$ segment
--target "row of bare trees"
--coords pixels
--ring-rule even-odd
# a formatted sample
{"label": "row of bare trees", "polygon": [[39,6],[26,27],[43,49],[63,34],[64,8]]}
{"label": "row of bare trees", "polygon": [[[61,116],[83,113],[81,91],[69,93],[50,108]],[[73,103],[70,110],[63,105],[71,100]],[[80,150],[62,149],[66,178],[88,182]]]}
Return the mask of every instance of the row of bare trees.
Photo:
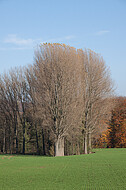
{"label": "row of bare trees", "polygon": [[109,115],[112,104],[111,100],[113,91],[113,85],[111,80],[109,71],[104,62],[102,57],[90,50],[84,50],[78,49],[62,44],[48,44],[50,43],[41,45],[35,53],[34,64],[29,66],[26,68],[20,68],[14,69],[5,74],[1,75],[0,80],[0,140],[1,152],[6,153],[33,153],[47,155],[64,156],[64,151],[67,155],[71,154],[90,153],[93,134],[99,131],[100,122],[106,119]]}

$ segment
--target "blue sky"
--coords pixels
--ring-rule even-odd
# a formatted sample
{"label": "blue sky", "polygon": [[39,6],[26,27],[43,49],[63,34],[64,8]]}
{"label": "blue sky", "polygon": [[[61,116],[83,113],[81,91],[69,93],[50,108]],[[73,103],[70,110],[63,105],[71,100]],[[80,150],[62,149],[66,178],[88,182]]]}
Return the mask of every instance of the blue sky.
{"label": "blue sky", "polygon": [[40,43],[47,42],[56,42],[63,43],[67,44],[76,48],[88,48],[102,55],[107,65],[110,69],[112,78],[115,82],[115,86],[117,87],[116,93],[119,95],[126,96],[126,0],[55,0],[0,0],[0,74],[16,66],[22,66],[34,63],[33,62],[34,54],[35,50]]}

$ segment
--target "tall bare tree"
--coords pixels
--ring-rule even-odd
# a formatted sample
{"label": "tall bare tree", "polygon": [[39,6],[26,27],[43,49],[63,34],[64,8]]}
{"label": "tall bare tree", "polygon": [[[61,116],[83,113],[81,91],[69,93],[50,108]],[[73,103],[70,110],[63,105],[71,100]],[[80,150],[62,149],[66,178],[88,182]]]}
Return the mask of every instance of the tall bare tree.
{"label": "tall bare tree", "polygon": [[81,85],[82,95],[82,119],[83,129],[85,144],[85,154],[88,154],[88,148],[90,153],[91,147],[91,137],[92,133],[95,129],[97,126],[99,121],[103,119],[103,116],[106,116],[108,112],[109,113],[111,105],[110,102],[113,90],[113,85],[112,81],[110,77],[110,73],[103,60],[99,55],[90,50],[88,51],[79,50],[78,52],[81,58],[81,67],[82,65],[81,74],[82,77],[81,80],[82,87]]}
{"label": "tall bare tree", "polygon": [[16,120],[15,115],[16,117],[16,114],[15,97],[14,98],[15,94],[14,91],[12,89],[12,84],[10,80],[10,76],[6,74],[5,74],[1,77],[0,82],[0,101],[1,99],[0,109],[4,119],[4,124],[6,123],[7,126],[4,129],[3,135],[6,143],[6,138],[8,135],[8,140],[9,144],[8,144],[10,152],[11,153],[13,152],[14,146],[14,137],[15,127],[14,127]]}
{"label": "tall bare tree", "polygon": [[73,126],[77,124],[78,118],[78,114],[79,106],[78,102],[79,98],[78,87],[78,75],[77,54],[76,49],[70,47],[65,45],[57,44],[45,44],[40,47],[39,51],[37,51],[35,59],[35,66],[34,64],[37,80],[37,90],[39,94],[41,104],[43,108],[45,108],[46,117],[50,122],[51,128],[50,128],[53,132],[55,140],[55,156],[64,156],[64,137],[67,133],[68,129],[72,128]]}

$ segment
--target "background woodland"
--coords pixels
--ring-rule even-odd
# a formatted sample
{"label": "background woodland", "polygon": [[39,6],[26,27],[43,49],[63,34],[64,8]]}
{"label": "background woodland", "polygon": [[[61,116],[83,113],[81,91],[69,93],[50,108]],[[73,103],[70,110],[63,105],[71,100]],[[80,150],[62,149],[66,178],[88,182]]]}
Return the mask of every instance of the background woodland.
{"label": "background woodland", "polygon": [[53,43],[55,44],[41,44],[35,53],[33,65],[23,68],[16,68],[11,70],[7,73],[2,74],[0,77],[0,149],[1,153],[20,154],[31,154],[46,155],[61,156],[74,154],[91,153],[92,146],[95,147],[126,147],[126,118],[125,111],[126,102],[125,98],[115,98],[114,96],[113,83],[111,79],[110,72],[101,56],[90,50],[75,49],[75,48],[62,44]]}

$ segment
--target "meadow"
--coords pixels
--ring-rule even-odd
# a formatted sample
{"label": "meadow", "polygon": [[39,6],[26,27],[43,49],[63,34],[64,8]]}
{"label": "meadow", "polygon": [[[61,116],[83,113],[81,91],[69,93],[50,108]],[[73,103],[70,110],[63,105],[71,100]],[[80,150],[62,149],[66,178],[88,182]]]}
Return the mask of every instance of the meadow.
{"label": "meadow", "polygon": [[9,155],[0,155],[0,190],[38,190],[40,189],[45,190],[89,190],[87,189],[94,190],[114,190],[119,189],[121,190],[126,189],[126,149],[94,149],[95,153],[87,155],[56,157],[31,156]]}

